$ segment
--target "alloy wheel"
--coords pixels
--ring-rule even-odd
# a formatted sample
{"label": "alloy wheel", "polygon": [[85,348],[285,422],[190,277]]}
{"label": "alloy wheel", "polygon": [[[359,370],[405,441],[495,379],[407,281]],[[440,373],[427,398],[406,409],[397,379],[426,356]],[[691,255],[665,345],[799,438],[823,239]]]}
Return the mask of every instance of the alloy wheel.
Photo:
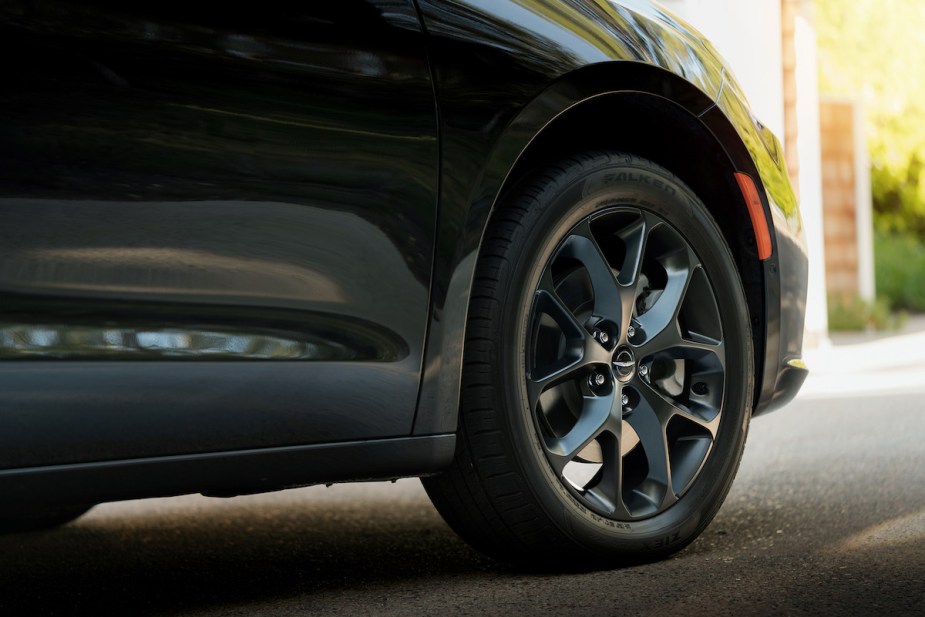
{"label": "alloy wheel", "polygon": [[663,218],[645,209],[618,207],[588,216],[566,234],[543,269],[529,316],[525,370],[527,402],[547,460],[553,472],[575,498],[598,513],[617,521],[631,521],[654,516],[673,506],[691,486],[710,455],[718,432],[726,382],[724,337],[716,297],[700,260],[682,234]]}

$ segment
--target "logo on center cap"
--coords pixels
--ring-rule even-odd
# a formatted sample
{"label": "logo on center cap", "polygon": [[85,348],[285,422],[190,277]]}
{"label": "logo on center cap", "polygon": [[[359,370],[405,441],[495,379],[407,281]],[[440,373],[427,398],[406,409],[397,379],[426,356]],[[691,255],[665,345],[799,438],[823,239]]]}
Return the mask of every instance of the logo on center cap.
{"label": "logo on center cap", "polygon": [[614,357],[613,361],[613,365],[616,377],[622,382],[627,381],[632,378],[635,372],[635,358],[633,352],[628,348],[624,347],[619,350]]}

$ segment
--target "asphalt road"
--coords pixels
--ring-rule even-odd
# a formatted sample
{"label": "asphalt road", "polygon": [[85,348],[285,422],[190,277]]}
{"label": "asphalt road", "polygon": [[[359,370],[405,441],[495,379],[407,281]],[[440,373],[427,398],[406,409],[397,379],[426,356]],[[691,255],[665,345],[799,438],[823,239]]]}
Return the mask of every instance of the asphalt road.
{"label": "asphalt road", "polygon": [[675,557],[660,563],[605,572],[542,576],[513,570],[483,558],[458,540],[433,510],[416,479],[389,484],[320,487],[228,500],[186,497],[102,505],[75,523],[49,533],[0,537],[0,616],[82,613],[125,615],[542,615],[922,615],[925,594],[925,376],[921,386],[901,393],[807,398],[753,423],[743,465],[727,502],[701,538]]}

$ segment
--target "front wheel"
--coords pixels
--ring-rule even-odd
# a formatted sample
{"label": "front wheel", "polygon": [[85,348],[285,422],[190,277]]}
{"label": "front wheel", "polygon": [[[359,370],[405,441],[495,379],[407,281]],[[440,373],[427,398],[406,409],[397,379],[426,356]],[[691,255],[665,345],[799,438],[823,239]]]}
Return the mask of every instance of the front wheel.
{"label": "front wheel", "polygon": [[474,546],[500,559],[562,566],[563,556],[583,565],[660,558],[683,548],[701,532],[717,512],[732,483],[744,447],[752,401],[754,363],[747,307],[735,263],[722,235],[706,207],[676,176],[651,162],[634,156],[603,152],[576,157],[533,174],[512,191],[491,220],[479,257],[468,317],[456,459],[448,472],[422,481],[437,508],[454,530]]}

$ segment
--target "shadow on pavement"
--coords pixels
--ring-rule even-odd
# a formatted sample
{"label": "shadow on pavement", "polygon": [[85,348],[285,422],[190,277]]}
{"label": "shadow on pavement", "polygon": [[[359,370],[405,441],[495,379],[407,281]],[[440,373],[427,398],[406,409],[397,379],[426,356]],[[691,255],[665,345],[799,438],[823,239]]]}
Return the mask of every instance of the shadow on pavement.
{"label": "shadow on pavement", "polygon": [[271,505],[263,510],[231,507],[205,508],[198,512],[169,511],[153,515],[97,516],[92,512],[87,518],[50,532],[0,536],[0,614],[70,614],[97,610],[105,614],[159,614],[241,603],[372,585],[400,583],[424,577],[468,575],[498,567],[463,544],[426,504],[412,505],[374,502],[366,504],[326,504],[323,510],[295,505]]}
{"label": "shadow on pavement", "polygon": [[101,505],[82,520],[53,532],[0,537],[0,616],[91,613],[145,615],[476,615],[723,615],[917,614],[925,597],[925,490],[922,485],[924,420],[918,396],[891,397],[872,408],[868,400],[854,397],[794,403],[791,410],[756,420],[738,479],[718,516],[699,539],[671,560],[621,570],[553,575],[516,572],[480,556],[460,541],[438,516],[416,481],[400,481],[398,485],[314,488],[226,501],[192,497]]}

